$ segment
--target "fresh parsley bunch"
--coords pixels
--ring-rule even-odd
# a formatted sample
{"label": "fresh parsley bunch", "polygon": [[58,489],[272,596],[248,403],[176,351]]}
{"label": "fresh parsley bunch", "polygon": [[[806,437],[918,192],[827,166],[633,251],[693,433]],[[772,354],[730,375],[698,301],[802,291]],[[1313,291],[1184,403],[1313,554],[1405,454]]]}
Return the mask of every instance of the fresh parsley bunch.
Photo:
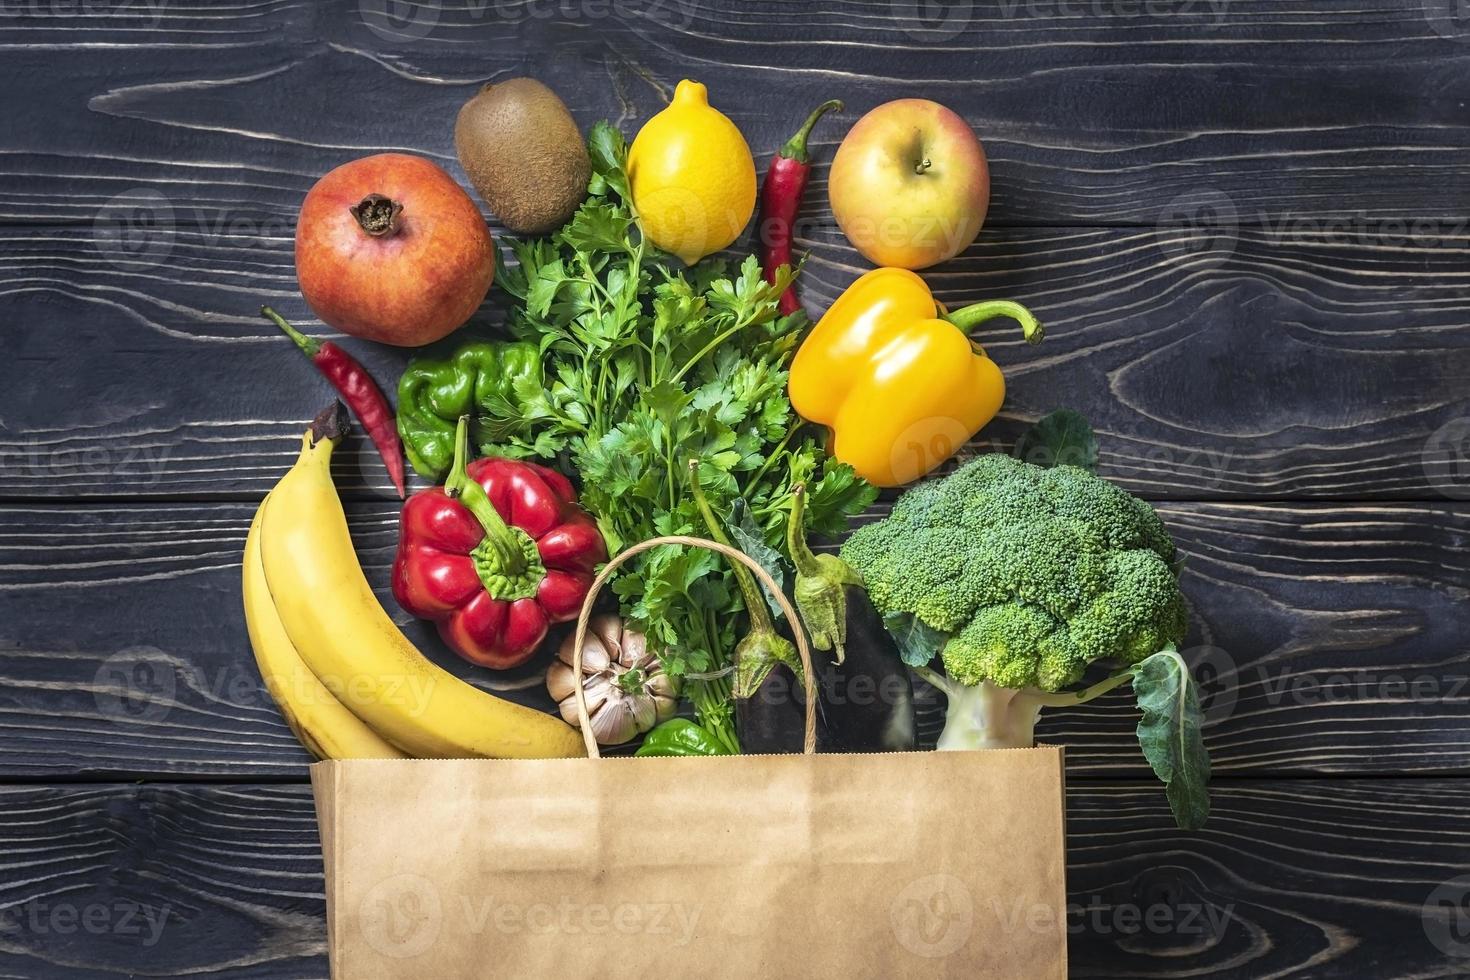
{"label": "fresh parsley bunch", "polygon": [[[769,567],[778,564],[792,485],[807,484],[807,523],[816,534],[840,534],[848,516],[865,508],[878,493],[846,465],[826,458],[816,433],[804,428],[786,397],[787,368],[808,320],[800,312],[782,318],[777,305],[792,276],[784,267],[774,284],[765,282],[755,256],[747,257],[734,273],[720,260],[705,260],[688,269],[647,243],[640,233],[626,174],[626,145],[620,132],[603,121],[592,128],[588,144],[594,172],[588,199],[568,224],[549,238],[511,243],[518,266],[499,268],[496,283],[515,300],[508,323],[514,336],[540,345],[545,385],[527,381],[483,420],[491,439],[485,453],[567,459],[582,478],[582,504],[595,516],[612,552],[654,536],[705,533],[689,487],[688,461],[698,459],[700,484],[737,544]],[[665,548],[639,555],[613,584],[625,615],[657,642],[665,671],[682,678],[702,723],[731,748],[737,749],[726,669],[745,616],[738,589],[725,559],[704,550]]]}

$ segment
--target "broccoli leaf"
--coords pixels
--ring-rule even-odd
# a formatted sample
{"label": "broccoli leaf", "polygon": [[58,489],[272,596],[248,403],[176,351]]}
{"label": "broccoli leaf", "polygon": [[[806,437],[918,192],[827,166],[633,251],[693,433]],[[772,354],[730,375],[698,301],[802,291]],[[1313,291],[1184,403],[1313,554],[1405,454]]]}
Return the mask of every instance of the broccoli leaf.
{"label": "broccoli leaf", "polygon": [[1203,825],[1209,813],[1208,785],[1210,766],[1201,731],[1202,717],[1196,688],[1187,665],[1177,652],[1170,646],[1132,667],[1134,690],[1142,716],[1136,730],[1142,751],[1155,772],[1165,785],[1167,796],[1177,824],[1181,829],[1194,830]]}
{"label": "broccoli leaf", "polygon": [[1077,466],[1096,473],[1098,458],[1097,441],[1088,420],[1078,412],[1068,409],[1062,409],[1051,413],[1039,420],[1017,440],[1013,453],[1015,458],[1045,468],[1061,465]]}
{"label": "broccoli leaf", "polygon": [[938,655],[948,640],[950,635],[932,628],[911,613],[895,611],[884,614],[884,625],[897,644],[902,659],[907,666],[918,668],[925,667]]}

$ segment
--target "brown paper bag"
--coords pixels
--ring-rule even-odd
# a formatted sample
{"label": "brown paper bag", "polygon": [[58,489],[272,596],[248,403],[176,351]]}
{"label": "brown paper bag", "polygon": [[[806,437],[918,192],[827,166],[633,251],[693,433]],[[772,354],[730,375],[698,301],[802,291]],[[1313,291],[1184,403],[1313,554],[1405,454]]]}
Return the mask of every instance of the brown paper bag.
{"label": "brown paper bag", "polygon": [[[311,769],[324,853],[331,975],[342,980],[483,978],[850,977],[1062,978],[1067,974],[1062,751],[1040,748],[981,752],[539,760],[368,760],[321,762]],[[814,744],[814,717],[808,713],[807,750]],[[802,660],[810,665],[804,636],[797,635]],[[611,562],[600,582],[631,552]]]}
{"label": "brown paper bag", "polygon": [[586,759],[549,761],[427,760],[325,762],[311,768],[325,856],[331,973],[342,980],[509,977],[866,977],[1061,978],[1066,976],[1061,750],[1041,746],[1030,750],[852,755]]}

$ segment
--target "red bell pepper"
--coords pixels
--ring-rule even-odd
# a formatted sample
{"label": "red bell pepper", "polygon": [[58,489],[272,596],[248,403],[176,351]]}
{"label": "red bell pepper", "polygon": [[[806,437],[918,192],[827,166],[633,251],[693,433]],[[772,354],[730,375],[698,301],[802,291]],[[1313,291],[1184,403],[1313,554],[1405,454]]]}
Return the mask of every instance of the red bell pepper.
{"label": "red bell pepper", "polygon": [[574,488],[562,474],[533,463],[490,457],[468,463],[468,420],[462,416],[457,427],[455,460],[446,485],[415,493],[404,506],[391,584],[398,603],[413,615],[435,622],[444,641],[467,661],[499,670],[520,665],[533,655],[552,624],[576,618],[598,566],[607,560],[606,545],[593,519],[577,505]]}

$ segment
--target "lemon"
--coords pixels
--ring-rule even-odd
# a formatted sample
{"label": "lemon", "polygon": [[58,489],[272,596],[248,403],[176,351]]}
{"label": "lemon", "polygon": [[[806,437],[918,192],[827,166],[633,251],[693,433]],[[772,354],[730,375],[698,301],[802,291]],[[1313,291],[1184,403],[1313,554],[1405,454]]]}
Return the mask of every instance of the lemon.
{"label": "lemon", "polygon": [[747,143],[733,121],[709,105],[706,85],[686,79],[677,84],[672,103],[642,126],[629,151],[628,166],[631,192],[645,235],[655,245],[690,264],[733,243],[752,217],[757,193],[754,163]]}

